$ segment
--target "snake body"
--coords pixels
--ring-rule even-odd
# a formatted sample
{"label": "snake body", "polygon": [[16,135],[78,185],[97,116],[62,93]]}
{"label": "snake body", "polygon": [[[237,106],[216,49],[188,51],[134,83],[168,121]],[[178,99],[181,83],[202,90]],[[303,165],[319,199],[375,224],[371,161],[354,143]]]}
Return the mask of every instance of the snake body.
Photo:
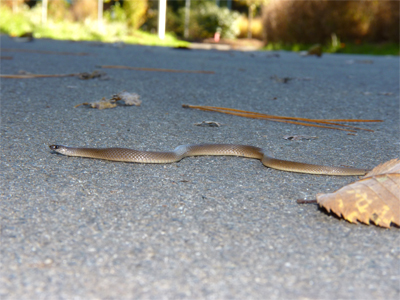
{"label": "snake body", "polygon": [[234,156],[258,159],[267,167],[280,170],[294,172],[311,174],[344,176],[357,175],[363,175],[369,170],[363,169],[340,167],[334,167],[310,164],[283,160],[274,158],[266,155],[264,149],[254,146],[230,144],[202,144],[198,145],[183,145],[179,146],[172,151],[164,152],[142,151],[132,149],[120,148],[78,148],[59,145],[49,145],[50,149],[58,153],[69,156],[74,156],[125,162],[144,163],[171,163],[180,161],[183,157],[208,155],[217,156]]}

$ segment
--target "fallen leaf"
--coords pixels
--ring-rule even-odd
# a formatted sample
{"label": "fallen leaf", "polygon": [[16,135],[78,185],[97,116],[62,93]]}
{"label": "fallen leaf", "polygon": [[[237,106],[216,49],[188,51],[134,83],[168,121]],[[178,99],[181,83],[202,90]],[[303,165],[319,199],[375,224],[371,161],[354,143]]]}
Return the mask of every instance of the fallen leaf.
{"label": "fallen leaf", "polygon": [[78,73],[78,78],[84,80],[93,79],[97,78],[105,80],[108,79],[105,72],[100,72],[95,70],[91,73],[86,72],[80,73]]}
{"label": "fallen leaf", "polygon": [[82,103],[74,106],[74,108],[76,108],[83,105],[90,106],[88,107],[99,109],[115,108],[117,105],[118,104],[114,102],[113,104],[110,100],[111,99],[107,99],[104,97],[100,100],[101,101],[88,103],[89,102]]}
{"label": "fallen leaf", "polygon": [[139,95],[135,93],[131,93],[124,91],[114,95],[109,99],[106,99],[104,96],[100,101],[94,102],[87,102],[75,105],[74,108],[76,108],[83,105],[85,106],[89,106],[90,108],[103,109],[114,108],[118,105],[120,105],[116,103],[119,101],[124,101],[124,106],[129,106],[133,105],[140,106],[141,102],[141,100],[139,100]]}
{"label": "fallen leaf", "polygon": [[393,159],[391,160],[379,165],[365,175],[363,178],[367,178],[376,175],[380,175],[386,173],[400,173],[400,161],[397,159]]}
{"label": "fallen leaf", "polygon": [[274,75],[270,77],[270,79],[275,81],[279,83],[288,83],[289,81],[295,79],[291,77],[279,77],[276,75]]}
{"label": "fallen leaf", "polygon": [[400,160],[394,159],[376,167],[368,173],[360,180],[346,186],[333,193],[327,194],[317,194],[317,200],[318,204],[329,212],[333,212],[337,215],[352,223],[359,221],[366,224],[370,224],[370,220],[378,226],[389,228],[392,223],[400,226]]}
{"label": "fallen leaf", "polygon": [[140,106],[140,105],[142,101],[138,99],[141,97],[136,93],[131,93],[124,91],[113,96],[112,100],[117,101],[121,100],[125,102],[125,105],[131,106],[130,105]]}
{"label": "fallen leaf", "polygon": [[173,47],[173,49],[178,50],[193,50],[189,48],[190,47],[184,46],[175,46],[177,47]]}
{"label": "fallen leaf", "polygon": [[309,48],[308,52],[307,50],[307,55],[315,55],[319,57],[323,56],[322,55],[322,46],[320,44],[316,44]]}
{"label": "fallen leaf", "polygon": [[312,46],[306,51],[304,51],[300,52],[300,56],[310,56],[314,55],[320,57],[321,57],[323,52],[322,50],[322,46],[320,44],[316,44]]}

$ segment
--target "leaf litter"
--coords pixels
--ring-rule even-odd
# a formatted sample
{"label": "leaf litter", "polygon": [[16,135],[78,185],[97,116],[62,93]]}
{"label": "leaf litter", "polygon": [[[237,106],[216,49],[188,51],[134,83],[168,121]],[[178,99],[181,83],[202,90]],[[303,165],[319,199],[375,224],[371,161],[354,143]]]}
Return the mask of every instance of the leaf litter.
{"label": "leaf litter", "polygon": [[[80,106],[88,106],[88,107],[102,110],[103,109],[115,108],[117,106],[140,106],[142,101],[139,99],[140,95],[136,93],[131,93],[124,91],[121,92],[112,96],[111,98],[107,99],[104,96],[100,101],[92,102],[87,102],[75,105],[74,108],[76,108]],[[117,101],[123,101],[124,103],[125,104],[121,104],[121,103]]]}

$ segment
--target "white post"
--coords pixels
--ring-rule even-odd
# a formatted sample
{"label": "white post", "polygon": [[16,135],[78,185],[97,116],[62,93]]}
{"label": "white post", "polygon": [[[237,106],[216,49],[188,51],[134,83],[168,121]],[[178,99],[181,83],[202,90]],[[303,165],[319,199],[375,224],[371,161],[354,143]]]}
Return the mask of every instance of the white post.
{"label": "white post", "polygon": [[159,0],[158,23],[158,34],[159,38],[163,40],[165,37],[165,33],[166,15],[166,4],[167,0]]}
{"label": "white post", "polygon": [[47,12],[48,0],[42,0],[42,19],[41,17],[42,24],[45,24],[47,21]]}
{"label": "white post", "polygon": [[189,30],[190,12],[190,0],[186,0],[185,7],[185,15],[184,32],[184,38],[186,38],[186,40],[189,36]]}
{"label": "white post", "polygon": [[98,26],[99,30],[102,30],[103,28],[103,0],[98,0]]}

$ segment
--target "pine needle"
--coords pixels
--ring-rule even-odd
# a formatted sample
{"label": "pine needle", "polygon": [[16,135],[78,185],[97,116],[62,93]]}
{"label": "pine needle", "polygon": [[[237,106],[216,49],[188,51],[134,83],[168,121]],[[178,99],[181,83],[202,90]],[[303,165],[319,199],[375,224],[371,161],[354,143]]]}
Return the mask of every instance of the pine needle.
{"label": "pine needle", "polygon": [[[382,122],[382,120],[373,120],[351,119],[312,119],[271,115],[253,112],[230,108],[219,107],[205,106],[189,105],[183,104],[182,107],[187,108],[192,108],[207,111],[211,111],[234,115],[243,117],[259,119],[264,119],[277,122],[281,122],[305,126],[316,127],[352,132],[356,132],[356,130],[363,130],[373,132],[373,130],[352,126],[338,123],[343,122]],[[346,129],[333,126],[348,127],[353,129]],[[332,125],[332,126],[318,125],[316,124],[321,124]]]}

